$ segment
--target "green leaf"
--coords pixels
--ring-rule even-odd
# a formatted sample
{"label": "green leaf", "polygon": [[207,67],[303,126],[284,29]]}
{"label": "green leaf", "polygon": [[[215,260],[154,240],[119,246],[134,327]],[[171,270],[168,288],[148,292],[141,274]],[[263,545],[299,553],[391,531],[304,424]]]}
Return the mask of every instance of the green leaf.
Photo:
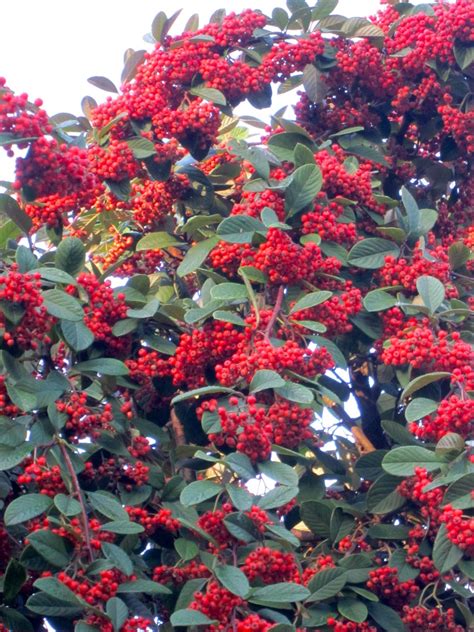
{"label": "green leaf", "polygon": [[3,578],[3,591],[4,601],[8,603],[14,600],[17,595],[26,581],[28,576],[25,567],[14,558],[11,558],[7,566]]}
{"label": "green leaf", "polygon": [[7,445],[0,445],[0,471],[9,470],[17,465],[27,456],[33,451],[34,445],[31,443],[25,443],[12,449],[12,447]]}
{"label": "green leaf", "polygon": [[16,609],[5,607],[7,606],[0,606],[0,620],[6,625],[9,632],[34,632],[34,629],[30,621]]}
{"label": "green leaf", "polygon": [[268,148],[276,157],[283,161],[293,162],[294,151],[297,144],[302,144],[314,153],[318,150],[313,141],[305,135],[299,133],[289,132],[283,132],[271,136],[268,142]]}
{"label": "green leaf", "polygon": [[45,593],[35,593],[27,599],[26,606],[27,608],[34,613],[48,617],[65,617],[70,618],[75,617],[81,614],[83,609],[82,605],[77,605],[63,601]]}
{"label": "green leaf", "polygon": [[245,320],[232,311],[218,310],[213,313],[213,319],[218,320],[225,322],[229,322],[235,325],[240,326],[247,326]]}
{"label": "green leaf", "polygon": [[70,545],[65,539],[53,533],[46,529],[41,529],[28,535],[29,542],[36,552],[43,557],[46,561],[54,566],[61,568],[68,566],[71,556],[69,550]]}
{"label": "green leaf", "polygon": [[334,596],[342,590],[346,583],[347,577],[345,570],[338,568],[331,568],[327,569],[324,569],[316,573],[310,581],[308,587],[311,591],[311,595],[307,601],[309,602],[322,601]]}
{"label": "green leaf", "polygon": [[291,181],[285,192],[285,208],[289,217],[293,216],[299,211],[307,206],[313,201],[317,194],[321,189],[323,180],[321,171],[317,165],[313,164],[305,164],[295,170],[292,176]]}
{"label": "green leaf", "polygon": [[332,292],[323,290],[325,291],[320,291],[312,292],[307,294],[297,301],[290,311],[290,314],[319,305],[329,299],[333,294]]}
{"label": "green leaf", "polygon": [[37,260],[31,250],[25,246],[19,245],[16,250],[15,256],[15,260],[18,266],[18,271],[21,273],[26,273],[31,271],[36,268],[37,264]]}
{"label": "green leaf", "polygon": [[[62,601],[74,604],[77,606],[81,604],[81,599],[61,581],[54,577],[38,578],[34,583],[34,586],[44,592]],[[83,601],[82,605],[86,605]]]}
{"label": "green leaf", "polygon": [[209,387],[204,387],[185,392],[173,398],[171,402],[172,405],[188,399],[197,399],[201,396],[218,393],[224,393],[235,394],[234,390],[226,387],[216,386],[207,386]]}
{"label": "green leaf", "polygon": [[135,158],[141,160],[148,158],[156,154],[157,152],[156,148],[153,142],[143,137],[136,137],[127,140],[127,144],[132,151]]}
{"label": "green leaf", "polygon": [[312,10],[312,20],[320,20],[330,15],[336,7],[338,3],[338,0],[318,0]]}
{"label": "green leaf", "polygon": [[174,541],[174,546],[176,551],[181,558],[185,561],[193,559],[199,553],[199,549],[195,542],[184,538],[179,538]]}
{"label": "green leaf", "polygon": [[170,620],[171,624],[175,627],[181,626],[186,627],[190,626],[211,625],[214,621],[210,619],[204,614],[198,610],[190,609],[181,609],[176,611],[171,615]]}
{"label": "green leaf", "polygon": [[462,267],[469,260],[470,256],[470,249],[462,242],[457,242],[452,243],[448,250],[449,262],[452,269],[455,270]]}
{"label": "green leaf", "polygon": [[377,312],[385,310],[391,308],[397,304],[397,299],[387,292],[383,290],[374,290],[367,293],[363,300],[363,304],[365,308],[368,312]]}
{"label": "green leaf", "polygon": [[366,605],[370,615],[380,627],[388,632],[406,632],[405,626],[399,615],[391,608],[381,603],[375,602],[371,602]]}
{"label": "green leaf", "polygon": [[101,530],[108,531],[119,534],[123,535],[127,535],[143,533],[144,529],[142,525],[137,523],[131,522],[128,520],[116,520],[105,523],[101,526]]}
{"label": "green leaf", "polygon": [[67,344],[75,351],[82,351],[90,347],[90,346],[94,341],[94,335],[88,327],[83,322],[79,321],[76,322],[67,320],[61,320],[60,323],[62,333]]}
{"label": "green leaf", "polygon": [[298,475],[294,469],[287,464],[276,461],[267,461],[259,464],[258,465],[259,472],[272,479],[278,483],[292,487],[296,487],[298,484]]}
{"label": "green leaf", "polygon": [[441,524],[435,539],[433,547],[432,559],[437,569],[442,573],[446,573],[458,563],[463,556],[463,551],[453,544],[449,539],[447,535],[447,529],[445,524]]}
{"label": "green leaf", "polygon": [[251,596],[248,600],[251,602],[262,602],[275,604],[288,603],[303,601],[310,595],[310,591],[302,585],[291,582],[279,582],[267,586],[256,588],[252,590]]}
{"label": "green leaf", "polygon": [[133,572],[133,564],[130,558],[124,550],[115,544],[104,542],[101,545],[102,551],[107,559],[119,570],[129,577]]}
{"label": "green leaf", "polygon": [[112,597],[107,601],[106,606],[106,613],[112,623],[114,630],[114,632],[118,632],[125,622],[128,617],[128,610],[127,606],[120,598],[116,597]]}
{"label": "green leaf", "polygon": [[216,232],[220,239],[226,242],[233,243],[251,243],[256,231],[266,232],[266,227],[262,222],[250,216],[236,215],[224,219],[219,225]]}
{"label": "green leaf", "polygon": [[400,401],[402,401],[413,394],[413,393],[434,382],[450,377],[452,373],[446,372],[435,372],[422,375],[410,381],[403,391],[400,397]]}
{"label": "green leaf", "polygon": [[23,495],[16,498],[7,506],[4,517],[4,521],[7,526],[11,526],[25,522],[47,511],[52,506],[53,502],[51,498],[43,494],[33,493]]}
{"label": "green leaf", "polygon": [[438,403],[430,399],[420,397],[412,400],[408,405],[405,410],[405,416],[408,422],[413,422],[418,420],[436,411],[439,405]]}
{"label": "green leaf", "polygon": [[389,540],[405,540],[409,538],[410,527],[401,525],[381,524],[375,524],[369,528],[368,533],[369,537],[374,539]]}
{"label": "green leaf", "polygon": [[157,594],[171,594],[171,590],[165,586],[154,581],[142,579],[139,579],[127,582],[120,584],[117,590],[117,593],[134,593]]}
{"label": "green leaf", "polygon": [[250,586],[247,577],[240,569],[233,566],[225,566],[221,565],[216,567],[214,571],[215,576],[222,585],[233,594],[243,598],[246,597],[250,590]]}
{"label": "green leaf", "polygon": [[338,599],[337,608],[340,614],[347,619],[354,622],[361,623],[367,619],[368,613],[367,606],[363,602],[358,599],[350,597],[343,597]]}
{"label": "green leaf", "polygon": [[453,48],[453,50],[456,61],[461,69],[462,70],[467,70],[474,62],[474,45],[467,43],[456,42]]}
{"label": "green leaf", "polygon": [[278,486],[272,489],[259,499],[258,504],[259,507],[266,510],[278,508],[286,504],[296,497],[299,491],[297,487]]}
{"label": "green leaf", "polygon": [[309,501],[303,503],[301,507],[301,518],[308,528],[316,535],[325,538],[330,536],[330,524],[333,508],[333,504],[326,501]]}
{"label": "green leaf", "polygon": [[280,396],[288,400],[301,404],[307,405],[312,403],[314,399],[312,391],[308,388],[299,384],[293,382],[287,381],[284,386],[275,388],[275,392]]}
{"label": "green leaf", "polygon": [[314,153],[306,146],[300,143],[297,143],[294,150],[294,161],[295,167],[299,167],[306,164],[315,164]]}
{"label": "green leaf", "polygon": [[192,506],[214,497],[222,491],[222,487],[208,480],[200,480],[189,483],[182,491],[180,495],[180,502],[185,506]]}
{"label": "green leaf", "polygon": [[79,363],[73,366],[71,370],[77,373],[89,373],[113,376],[121,376],[129,374],[129,369],[122,361],[112,358],[99,358],[101,359],[91,360]]}
{"label": "green leaf", "polygon": [[133,319],[149,319],[155,315],[159,307],[159,301],[155,298],[149,301],[144,307],[137,309],[128,308],[127,313],[127,317]]}
{"label": "green leaf", "polygon": [[379,238],[367,238],[355,244],[349,252],[348,261],[349,265],[367,269],[376,269],[382,267],[384,264],[386,256],[398,257],[400,252],[399,247],[391,241]]}
{"label": "green leaf", "polygon": [[60,242],[55,254],[55,263],[56,267],[75,277],[83,268],[85,261],[85,248],[81,240],[76,237],[69,237]]}
{"label": "green leaf", "polygon": [[204,86],[196,86],[189,90],[190,94],[200,97],[202,99],[215,103],[215,104],[225,106],[227,102],[225,95],[219,90],[212,88],[208,88]]}
{"label": "green leaf", "polygon": [[171,246],[182,245],[181,242],[177,241],[176,238],[166,232],[152,232],[154,233],[149,233],[140,239],[136,245],[136,251],[162,249],[167,248]]}
{"label": "green leaf", "polygon": [[415,468],[420,467],[424,468],[429,472],[440,469],[445,461],[442,457],[434,452],[423,447],[413,446],[405,446],[391,449],[384,457],[382,463],[383,469],[389,474],[396,476],[414,476]]}
{"label": "green leaf", "polygon": [[248,300],[248,291],[245,285],[238,283],[227,282],[225,283],[221,283],[212,287],[210,292],[212,299],[221,301]]}
{"label": "green leaf", "polygon": [[117,88],[111,80],[105,77],[101,76],[93,76],[86,79],[89,83],[98,88],[105,91],[115,93],[117,94],[118,92]]}
{"label": "green leaf", "polygon": [[407,551],[403,549],[396,549],[392,554],[389,562],[389,566],[397,569],[398,573],[398,577],[401,582],[404,582],[416,578],[419,574],[420,570],[415,568],[407,562]]}
{"label": "green leaf", "polygon": [[462,509],[474,509],[474,500],[472,496],[472,491],[474,488],[474,473],[470,473],[453,482],[446,491],[443,500],[443,505],[448,504],[455,508]]}
{"label": "green leaf", "polygon": [[190,248],[186,254],[183,260],[180,264],[177,270],[178,275],[182,277],[187,275],[193,272],[203,264],[211,250],[216,246],[220,239],[216,236],[199,242]]}
{"label": "green leaf", "polygon": [[419,277],[416,282],[416,286],[425,306],[430,310],[430,314],[433,314],[442,303],[445,297],[444,285],[436,278],[428,275]]}
{"label": "green leaf", "polygon": [[51,289],[42,292],[42,294],[45,306],[49,314],[58,318],[70,321],[82,321],[84,314],[82,306],[76,298],[58,289]]}
{"label": "green leaf", "polygon": [[93,508],[104,516],[112,520],[129,520],[128,514],[117,499],[113,495],[103,491],[87,492],[88,499]]}
{"label": "green leaf", "polygon": [[57,509],[64,515],[68,517],[78,515],[81,511],[81,506],[79,502],[75,499],[62,493],[59,493],[54,498],[54,503]]}
{"label": "green leaf", "polygon": [[399,509],[405,504],[406,498],[399,493],[396,489],[400,482],[399,478],[388,474],[382,474],[373,484],[370,488],[367,497],[367,507],[370,512],[376,514],[385,514],[390,513]]}
{"label": "green leaf", "polygon": [[32,220],[20,207],[17,201],[7,194],[1,193],[0,196],[0,212],[6,215],[26,234],[28,234],[32,227]]}
{"label": "green leaf", "polygon": [[272,370],[263,369],[257,371],[254,375],[252,379],[250,384],[249,389],[251,393],[255,393],[259,392],[263,390],[275,388],[284,387],[286,383],[283,379],[277,372]]}

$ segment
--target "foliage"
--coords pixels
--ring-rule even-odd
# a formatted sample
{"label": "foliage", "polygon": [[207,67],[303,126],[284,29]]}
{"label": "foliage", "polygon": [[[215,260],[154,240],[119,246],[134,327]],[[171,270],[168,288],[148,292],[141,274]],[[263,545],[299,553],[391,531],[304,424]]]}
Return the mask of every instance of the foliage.
{"label": "foliage", "polygon": [[[104,77],[91,77],[90,83],[114,94],[101,105],[85,96],[82,116],[45,114],[40,100],[32,102],[0,83],[0,142],[16,163],[16,177],[0,196],[2,265],[0,280],[0,494],[2,505],[0,630],[44,630],[45,619],[56,631],[117,632],[175,628],[273,632],[304,630],[367,631],[464,630],[473,624],[467,603],[474,551],[473,462],[466,440],[472,438],[474,374],[469,324],[473,234],[468,222],[474,194],[470,157],[474,148],[473,53],[474,5],[468,0],[417,5],[391,0],[374,19],[346,18],[334,13],[337,0],[291,0],[268,16],[252,10],[236,15],[218,11],[203,29],[194,15],[182,36],[169,35],[177,16],[157,15],[148,40],[157,42],[151,52],[128,50],[120,88]],[[257,109],[269,108],[274,95],[297,90],[295,107],[272,112],[269,121],[233,112],[244,100]]]}

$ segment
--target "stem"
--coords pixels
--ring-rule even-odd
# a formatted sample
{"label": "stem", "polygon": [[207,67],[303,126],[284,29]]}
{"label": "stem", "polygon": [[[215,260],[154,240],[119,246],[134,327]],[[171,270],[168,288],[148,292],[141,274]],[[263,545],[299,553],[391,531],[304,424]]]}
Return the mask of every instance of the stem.
{"label": "stem", "polygon": [[278,315],[282,305],[284,294],[284,287],[282,284],[279,288],[275,305],[271,317],[267,326],[265,330],[265,338],[269,338],[274,326]]}
{"label": "stem", "polygon": [[83,525],[83,531],[87,550],[91,561],[94,559],[93,550],[91,544],[91,538],[87,513],[80,485],[75,471],[66,447],[62,440],[59,444],[60,449],[70,475],[75,494],[81,506],[81,514]]}

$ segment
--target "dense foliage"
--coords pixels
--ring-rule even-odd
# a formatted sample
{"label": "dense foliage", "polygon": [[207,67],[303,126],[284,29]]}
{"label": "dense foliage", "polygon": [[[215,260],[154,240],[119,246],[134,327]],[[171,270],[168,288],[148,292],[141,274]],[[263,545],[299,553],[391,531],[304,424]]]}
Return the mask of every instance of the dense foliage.
{"label": "dense foliage", "polygon": [[[180,37],[168,35],[176,17],[156,16],[149,39],[157,44],[151,52],[128,50],[120,90],[107,78],[93,77],[90,82],[115,94],[99,105],[89,96],[82,101],[84,116],[47,115],[40,100],[32,102],[0,83],[0,143],[15,160],[15,182],[2,182],[0,309],[1,345],[0,406],[1,589],[0,630],[45,630],[46,620],[56,631],[123,632],[177,628],[245,632],[322,630],[340,632],[463,631],[473,625],[468,603],[474,570],[473,458],[466,443],[472,436],[474,376],[469,313],[474,234],[469,226],[474,190],[470,159],[474,146],[474,6],[470,0],[417,5],[392,0],[371,20],[333,15],[338,0],[287,0],[288,11],[277,7],[269,17],[251,9],[238,15],[218,11],[203,29],[194,15]],[[293,103],[265,120],[232,112],[243,101],[258,109],[269,108],[276,91]]]}

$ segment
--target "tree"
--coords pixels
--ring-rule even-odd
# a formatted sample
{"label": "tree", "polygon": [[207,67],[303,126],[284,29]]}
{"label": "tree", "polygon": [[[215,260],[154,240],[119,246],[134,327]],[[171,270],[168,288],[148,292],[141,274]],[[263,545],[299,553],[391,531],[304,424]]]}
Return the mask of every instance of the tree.
{"label": "tree", "polygon": [[[159,14],[152,24],[153,52],[128,50],[120,90],[108,79],[94,76],[89,82],[113,93],[102,105],[85,96],[82,116],[47,115],[41,103],[13,93],[1,80],[0,142],[16,163],[16,178],[0,196],[2,264],[0,281],[1,369],[0,381],[1,557],[3,602],[0,629],[21,632],[44,630],[45,620],[57,631],[106,632],[183,629],[289,632],[293,630],[375,631],[465,630],[474,624],[468,607],[474,555],[473,460],[465,441],[472,437],[474,375],[469,320],[473,233],[469,226],[474,191],[470,156],[474,148],[473,55],[474,5],[468,0],[417,5],[393,0],[371,20],[333,15],[337,0],[287,1],[288,11],[277,7],[270,18],[251,10],[236,15],[218,11],[202,29],[194,15],[181,36],[168,35],[176,17]],[[269,123],[252,116],[235,117],[233,109],[245,100],[256,109],[269,108],[274,90],[281,94],[297,90],[296,105],[273,113]]]}

